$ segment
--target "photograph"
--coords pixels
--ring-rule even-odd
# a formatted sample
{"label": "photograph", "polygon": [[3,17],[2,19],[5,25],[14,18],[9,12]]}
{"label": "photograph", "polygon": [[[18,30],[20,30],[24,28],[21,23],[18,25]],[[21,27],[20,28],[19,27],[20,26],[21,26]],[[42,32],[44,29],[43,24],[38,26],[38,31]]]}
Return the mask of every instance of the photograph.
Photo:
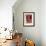
{"label": "photograph", "polygon": [[28,26],[26,27],[30,26],[28,27],[33,26],[35,25],[35,12],[23,12],[23,26]]}
{"label": "photograph", "polygon": [[46,46],[46,0],[0,0],[0,46]]}

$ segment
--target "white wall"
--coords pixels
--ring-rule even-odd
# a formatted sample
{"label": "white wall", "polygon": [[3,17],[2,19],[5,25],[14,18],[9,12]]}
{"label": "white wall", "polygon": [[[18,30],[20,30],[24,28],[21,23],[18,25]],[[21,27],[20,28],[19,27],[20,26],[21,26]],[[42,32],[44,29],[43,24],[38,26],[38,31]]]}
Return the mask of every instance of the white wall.
{"label": "white wall", "polygon": [[17,0],[0,0],[0,27],[6,27],[10,29],[12,28],[12,7],[16,1]]}
{"label": "white wall", "polygon": [[[15,29],[19,30],[18,31],[18,32],[22,32],[23,34],[24,39],[26,39],[27,36],[27,40],[28,39],[34,40],[34,41],[36,45],[37,46],[41,46],[41,36],[40,31],[41,33],[40,28],[40,17],[41,13],[40,15],[41,2],[40,0],[23,0],[23,2],[21,2],[18,6],[14,8],[14,14],[15,18],[14,16],[15,22]],[[23,12],[27,12],[25,11],[29,12],[27,11],[31,12],[35,12],[35,27],[23,27]],[[15,4],[14,6],[16,6]],[[20,0],[18,0],[18,1],[19,1]]]}
{"label": "white wall", "polygon": [[42,46],[46,46],[46,0],[42,0],[41,3],[41,13],[40,20],[41,26],[40,24],[41,28],[40,27],[41,30],[41,36]]}

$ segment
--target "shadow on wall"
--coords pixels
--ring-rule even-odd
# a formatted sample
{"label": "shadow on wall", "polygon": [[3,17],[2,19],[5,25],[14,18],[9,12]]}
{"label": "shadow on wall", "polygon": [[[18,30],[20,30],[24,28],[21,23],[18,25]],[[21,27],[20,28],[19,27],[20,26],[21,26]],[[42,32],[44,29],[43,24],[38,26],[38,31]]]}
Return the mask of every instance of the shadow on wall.
{"label": "shadow on wall", "polygon": [[[15,27],[18,30],[18,32],[22,32],[23,34],[24,39],[28,38],[28,39],[33,39],[35,41],[36,46],[41,46],[41,39],[39,34],[40,34],[40,29],[39,28],[40,26],[39,26],[39,18],[40,18],[40,14],[39,14],[39,16],[38,16],[38,13],[41,13],[39,12],[40,11],[39,8],[40,8],[40,0],[24,0],[23,3],[21,1],[18,0],[18,3],[14,4],[13,11],[14,12],[14,15],[15,17],[14,18],[15,18]],[[35,27],[23,27],[23,12],[25,12],[25,11],[28,12],[29,11],[29,12],[35,12]],[[37,33],[39,33],[38,36]],[[37,30],[38,32],[35,31]],[[22,31],[23,28],[23,31]],[[28,36],[27,36],[28,33]],[[20,3],[19,3],[20,2]],[[21,3],[22,3],[22,4]],[[16,7],[15,7],[16,6]]]}

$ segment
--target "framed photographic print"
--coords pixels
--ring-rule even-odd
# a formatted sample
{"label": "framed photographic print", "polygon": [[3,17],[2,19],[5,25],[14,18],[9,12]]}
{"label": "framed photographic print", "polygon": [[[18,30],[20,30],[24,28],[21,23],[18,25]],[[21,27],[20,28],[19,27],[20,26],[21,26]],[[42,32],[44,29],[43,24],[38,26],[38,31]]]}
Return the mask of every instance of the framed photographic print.
{"label": "framed photographic print", "polygon": [[28,27],[35,26],[35,12],[23,12],[23,26],[27,27],[30,26]]}

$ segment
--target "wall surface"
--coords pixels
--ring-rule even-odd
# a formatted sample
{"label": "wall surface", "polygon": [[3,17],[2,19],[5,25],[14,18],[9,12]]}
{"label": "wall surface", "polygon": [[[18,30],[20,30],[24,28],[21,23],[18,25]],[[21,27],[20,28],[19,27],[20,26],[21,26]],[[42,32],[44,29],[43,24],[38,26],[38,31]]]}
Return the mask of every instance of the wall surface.
{"label": "wall surface", "polygon": [[[11,24],[13,23],[12,18],[13,13],[12,12],[12,8],[14,4],[16,1],[17,0],[0,0],[0,31],[1,35],[0,33],[0,38],[5,38],[5,36],[10,35],[10,33],[7,29],[7,32],[3,31],[5,29],[2,30],[1,26],[2,27],[4,28],[4,27],[9,29],[10,30],[11,30],[13,25]],[[8,36],[7,38],[9,38]],[[2,33],[1,34],[1,32],[2,32]]]}
{"label": "wall surface", "polygon": [[8,27],[6,28],[12,29],[12,7],[16,1],[17,0],[0,0],[0,27]]}
{"label": "wall surface", "polygon": [[41,23],[40,26],[41,32],[41,36],[42,46],[46,46],[46,0],[42,0],[41,3],[41,11],[40,22]]}
{"label": "wall surface", "polygon": [[[40,10],[41,6],[41,1],[39,0],[23,0],[16,8],[15,6],[13,12],[14,10],[14,15],[15,23],[14,21],[15,26],[15,30],[19,31],[17,32],[22,32],[23,34],[24,39],[27,39],[25,38],[33,40],[35,42],[36,46],[41,46],[41,37],[40,24],[40,17],[41,13],[40,15],[41,9]],[[29,12],[27,11],[31,12],[35,12],[35,27],[24,27],[23,24],[23,12],[27,12],[25,11]],[[13,5],[16,6],[16,5],[17,4]],[[19,3],[19,0],[18,1]]]}

